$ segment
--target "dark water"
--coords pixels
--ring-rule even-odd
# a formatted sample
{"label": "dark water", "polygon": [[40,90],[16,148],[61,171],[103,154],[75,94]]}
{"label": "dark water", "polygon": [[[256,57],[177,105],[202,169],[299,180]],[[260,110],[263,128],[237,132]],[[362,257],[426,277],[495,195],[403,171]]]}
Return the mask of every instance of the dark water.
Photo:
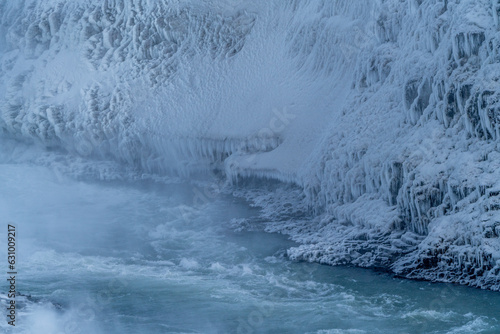
{"label": "dark water", "polygon": [[[205,201],[196,200],[197,186],[186,184],[160,184],[122,181],[113,183],[76,181],[43,167],[35,167],[22,164],[2,164],[0,168],[0,216],[4,222],[0,252],[1,258],[6,259],[5,236],[8,222],[12,222],[18,230],[18,291],[24,295],[17,298],[19,308],[15,331],[2,320],[0,331],[7,333],[265,333],[499,333],[500,294],[457,286],[402,280],[368,270],[291,262],[284,256],[285,250],[294,245],[282,235],[263,233],[259,228],[258,211],[240,200],[222,194]],[[253,229],[239,231],[242,220]],[[3,292],[1,301],[5,307],[6,298]]]}

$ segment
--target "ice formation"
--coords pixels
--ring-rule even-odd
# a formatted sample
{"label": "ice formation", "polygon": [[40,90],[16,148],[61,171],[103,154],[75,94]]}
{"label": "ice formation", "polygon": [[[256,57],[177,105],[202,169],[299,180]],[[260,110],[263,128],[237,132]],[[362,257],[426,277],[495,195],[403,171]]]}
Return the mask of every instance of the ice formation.
{"label": "ice formation", "polygon": [[[0,6],[0,131],[4,137],[27,140],[94,159],[112,159],[148,172],[186,174],[218,167],[232,181],[248,177],[275,179],[299,186],[296,199],[316,213],[314,219],[274,226],[275,230],[288,232],[303,244],[289,251],[291,258],[332,264],[347,263],[369,267],[384,267],[406,277],[460,283],[500,291],[500,2],[496,0],[408,0],[240,1],[234,0],[172,1],[120,0],[96,1],[1,1]],[[261,195],[254,200],[269,206]],[[276,203],[276,210],[286,209]]]}

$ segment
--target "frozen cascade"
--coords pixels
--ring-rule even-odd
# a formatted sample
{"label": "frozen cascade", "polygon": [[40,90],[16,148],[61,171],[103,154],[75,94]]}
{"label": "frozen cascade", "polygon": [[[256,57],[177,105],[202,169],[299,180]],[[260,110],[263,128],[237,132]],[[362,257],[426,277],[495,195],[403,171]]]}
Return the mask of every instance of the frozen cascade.
{"label": "frozen cascade", "polygon": [[3,136],[31,141],[94,159],[114,159],[148,172],[185,174],[216,168],[224,171],[230,180],[253,177],[274,179],[297,185],[301,190],[295,201],[313,210],[315,218],[292,222],[275,222],[268,228],[288,233],[302,245],[289,251],[291,258],[332,264],[343,263],[388,268],[401,276],[466,284],[500,291],[500,2],[496,0],[459,0],[254,1],[250,4],[235,0],[173,1],[118,0],[100,1],[22,1],[0,2],[0,131]]}

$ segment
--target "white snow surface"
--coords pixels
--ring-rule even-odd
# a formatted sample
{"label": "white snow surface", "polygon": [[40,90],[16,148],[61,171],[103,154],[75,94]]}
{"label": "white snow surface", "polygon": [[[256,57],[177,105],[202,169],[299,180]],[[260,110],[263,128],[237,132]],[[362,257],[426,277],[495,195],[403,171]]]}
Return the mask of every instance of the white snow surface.
{"label": "white snow surface", "polygon": [[500,291],[500,2],[496,0],[318,0],[312,1],[172,0],[40,1],[0,1],[0,132],[4,138],[29,140],[49,148],[59,148],[85,158],[118,161],[148,173],[185,175],[214,168],[222,169],[231,182],[246,178],[275,179],[298,187],[265,194],[255,193],[250,197],[267,212],[271,210],[313,211],[311,218],[280,220],[269,214],[268,230],[288,233],[302,245],[289,251],[290,258],[332,264],[347,263],[369,267],[383,267],[405,277],[460,283]]}

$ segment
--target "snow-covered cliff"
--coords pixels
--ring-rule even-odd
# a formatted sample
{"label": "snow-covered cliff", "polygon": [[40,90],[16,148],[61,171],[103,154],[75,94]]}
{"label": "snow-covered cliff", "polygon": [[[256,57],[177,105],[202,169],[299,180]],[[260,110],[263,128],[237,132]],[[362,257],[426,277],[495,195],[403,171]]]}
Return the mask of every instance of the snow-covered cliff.
{"label": "snow-covered cliff", "polygon": [[149,172],[186,174],[215,167],[225,171],[230,180],[246,177],[272,178],[298,185],[301,191],[295,196],[318,215],[310,221],[275,224],[274,229],[291,233],[302,245],[289,251],[290,257],[333,264],[350,263],[362,266],[381,266],[407,277],[453,282],[500,290],[500,3],[496,0],[424,0],[240,1],[236,0],[170,1],[123,0],[93,1],[24,1],[0,2],[0,130],[4,137],[22,138],[94,159],[113,159]]}

